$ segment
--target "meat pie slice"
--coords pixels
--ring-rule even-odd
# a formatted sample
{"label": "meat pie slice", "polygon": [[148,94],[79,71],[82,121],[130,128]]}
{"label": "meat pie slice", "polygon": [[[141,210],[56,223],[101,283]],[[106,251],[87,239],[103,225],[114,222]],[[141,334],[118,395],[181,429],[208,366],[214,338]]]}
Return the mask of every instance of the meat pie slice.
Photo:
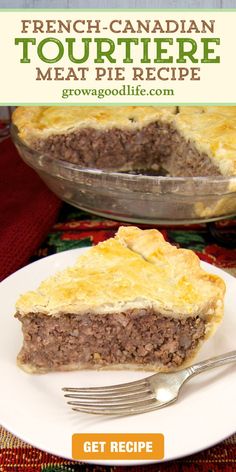
{"label": "meat pie slice", "polygon": [[18,356],[18,365],[27,372],[34,373],[80,369],[138,369],[158,371],[166,371],[189,365],[204,341],[213,334],[222,317],[225,288],[224,282],[217,276],[207,273],[200,266],[198,257],[191,251],[184,249],[178,249],[166,242],[158,230],[143,230],[129,226],[120,228],[116,236],[91,248],[84,254],[79,257],[75,265],[56,274],[43,282],[36,291],[31,291],[21,296],[18,301],[16,317],[21,321],[24,337],[23,346]]}

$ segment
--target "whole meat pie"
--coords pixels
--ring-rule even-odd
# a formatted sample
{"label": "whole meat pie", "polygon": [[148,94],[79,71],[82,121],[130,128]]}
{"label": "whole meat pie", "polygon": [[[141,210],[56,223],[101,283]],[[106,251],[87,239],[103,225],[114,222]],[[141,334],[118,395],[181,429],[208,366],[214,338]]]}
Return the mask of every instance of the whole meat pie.
{"label": "whole meat pie", "polygon": [[166,173],[173,177],[180,176],[227,176],[236,175],[236,107],[134,107],[128,106],[124,107],[66,107],[20,107],[14,112],[13,120],[19,131],[20,138],[32,148],[55,159],[64,160],[83,167],[117,171],[152,171]]}
{"label": "whole meat pie", "polygon": [[23,346],[18,356],[18,365],[29,373],[79,369],[141,369],[159,371],[172,370],[190,363],[204,341],[213,334],[223,315],[224,283],[219,277],[207,273],[200,266],[198,257],[190,250],[178,249],[166,242],[157,230],[141,230],[132,226],[120,228],[116,236],[91,248],[79,257],[75,265],[45,280],[36,291],[31,291],[21,296],[18,301],[16,317],[21,321],[24,337]]}

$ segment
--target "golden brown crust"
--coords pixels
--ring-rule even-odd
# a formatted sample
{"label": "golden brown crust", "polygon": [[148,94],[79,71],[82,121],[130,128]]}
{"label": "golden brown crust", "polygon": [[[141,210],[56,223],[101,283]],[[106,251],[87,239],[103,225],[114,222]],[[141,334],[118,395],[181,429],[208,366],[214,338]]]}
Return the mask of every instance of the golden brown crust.
{"label": "golden brown crust", "polygon": [[236,175],[236,107],[180,107],[180,113],[175,117],[174,122],[177,129],[186,139],[192,141],[199,152],[205,153],[213,160],[215,165],[219,168],[220,172],[225,176]]}
{"label": "golden brown crust", "polygon": [[176,111],[176,107],[139,107],[135,106],[117,107],[112,107],[108,106],[102,107],[82,107],[70,106],[66,107],[60,106],[50,107],[18,107],[13,114],[13,122],[17,127],[19,131],[19,136],[28,143],[31,144],[35,138],[44,139],[51,135],[69,133],[82,128],[108,129],[113,127],[135,129],[146,125],[153,121],[160,120],[170,121]]}
{"label": "golden brown crust", "polygon": [[[142,230],[131,226],[121,227],[115,237],[88,249],[86,253],[80,256],[74,266],[58,273],[41,283],[38,290],[29,292],[19,298],[17,305],[17,311],[23,316],[27,314],[33,315],[39,313],[48,316],[59,316],[64,313],[90,315],[118,313],[124,312],[128,309],[142,309],[151,308],[161,316],[182,319],[199,316],[205,321],[205,332],[204,336],[182,364],[181,368],[190,364],[204,341],[213,334],[222,318],[225,288],[223,280],[216,276],[208,273],[201,268],[199,259],[191,250],[179,249],[165,241],[161,233],[156,230]],[[158,372],[170,370],[158,361],[147,365],[133,363],[129,364],[111,364],[107,366],[93,365],[89,363],[73,363],[56,367],[38,367],[22,360],[20,352],[17,361],[19,366],[28,373],[45,373],[53,370],[64,371],[83,369],[127,369],[148,370]]]}
{"label": "golden brown crust", "polygon": [[177,114],[176,107],[139,107],[135,106],[117,107],[100,107],[53,106],[49,107],[18,107],[13,114],[13,122],[17,127],[21,138],[30,145],[36,140],[43,140],[52,135],[67,134],[80,129],[89,127],[102,130],[106,130],[114,127],[128,129],[134,129],[142,127],[159,120],[172,124],[187,141],[192,141],[199,152],[207,154],[213,161],[223,175],[236,175],[236,107],[180,107]]}
{"label": "golden brown crust", "polygon": [[23,316],[29,313],[42,313],[48,316],[59,316],[64,313],[81,314],[91,313],[95,315],[120,312],[131,309],[151,308],[155,311],[166,316],[181,318],[200,315],[206,318],[214,314],[214,318],[217,323],[221,319],[223,311],[224,283],[219,277],[206,273],[200,266],[198,257],[191,251],[184,249],[178,249],[166,242],[161,234],[156,230],[141,230],[132,226],[120,228],[115,238],[110,239],[91,248],[84,254],[79,257],[75,265],[53,276],[41,283],[38,290],[28,292],[20,297],[16,307],[18,312]]}

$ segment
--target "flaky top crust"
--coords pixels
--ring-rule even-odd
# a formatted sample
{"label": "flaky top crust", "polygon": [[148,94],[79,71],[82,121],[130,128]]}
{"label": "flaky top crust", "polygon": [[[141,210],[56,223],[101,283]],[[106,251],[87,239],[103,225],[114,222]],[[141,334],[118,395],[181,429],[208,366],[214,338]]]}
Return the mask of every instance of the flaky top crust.
{"label": "flaky top crust", "polygon": [[67,134],[83,128],[93,128],[103,130],[114,128],[137,129],[156,121],[163,121],[172,124],[187,141],[192,141],[199,152],[207,153],[224,176],[236,175],[236,107],[208,107],[204,106],[194,107],[165,107],[153,106],[141,107],[133,106],[114,107],[106,106],[100,107],[54,106],[49,107],[18,107],[13,114],[13,121],[19,131],[19,137],[31,146],[37,140],[43,140],[52,135]]}
{"label": "flaky top crust", "polygon": [[219,277],[207,273],[200,266],[199,259],[191,250],[179,249],[165,241],[161,233],[156,230],[143,230],[129,226],[120,228],[116,236],[89,249],[79,257],[75,265],[54,275],[43,282],[36,291],[31,291],[21,296],[17,303],[16,309],[22,316],[39,312],[49,316],[59,316],[64,313],[81,314],[91,313],[95,315],[114,313],[136,308],[152,308],[157,312],[166,316],[181,318],[200,315],[206,318],[214,313],[215,323],[221,319],[223,311],[223,301],[225,289],[224,283]]}
{"label": "flaky top crust", "polygon": [[188,140],[192,141],[198,150],[205,153],[214,160],[214,164],[218,167],[221,173],[226,176],[236,175],[236,107],[223,107],[180,107],[180,113],[174,117],[175,125],[178,131]]}
{"label": "flaky top crust", "polygon": [[131,106],[119,107],[105,106],[97,107],[57,106],[45,107],[18,107],[13,114],[13,122],[17,127],[19,131],[19,136],[29,144],[36,138],[44,139],[51,135],[69,133],[79,129],[91,127],[96,129],[123,128],[135,129],[157,120],[163,120],[168,121],[172,119],[172,115],[176,112],[176,107],[143,107]]}

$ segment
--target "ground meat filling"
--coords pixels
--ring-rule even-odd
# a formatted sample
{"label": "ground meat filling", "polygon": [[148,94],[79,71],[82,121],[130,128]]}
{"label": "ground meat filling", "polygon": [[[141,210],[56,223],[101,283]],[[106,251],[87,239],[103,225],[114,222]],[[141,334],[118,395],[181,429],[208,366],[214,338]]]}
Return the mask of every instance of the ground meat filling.
{"label": "ground meat filling", "polygon": [[143,168],[144,164],[146,168],[159,167],[158,159],[161,153],[171,154],[171,146],[167,139],[167,134],[171,134],[170,127],[165,124],[154,122],[145,127],[133,130],[113,128],[105,131],[92,128],[86,128],[64,135],[53,135],[44,140],[35,142],[36,149],[51,156],[56,159],[61,159],[84,167],[113,170],[129,170]]}
{"label": "ground meat filling", "polygon": [[124,128],[123,129],[113,128],[104,131],[93,128],[86,128],[67,134],[53,135],[44,140],[38,140],[34,142],[34,147],[40,152],[47,154],[53,158],[67,161],[82,167],[118,171],[142,170],[143,172],[153,170],[163,175],[163,170],[168,172],[171,176],[196,176],[219,175],[220,173],[218,169],[206,154],[198,152],[193,143],[186,141],[171,124],[160,122],[151,123],[144,127],[132,130]]}
{"label": "ground meat filling", "polygon": [[198,152],[193,143],[185,140],[172,125],[160,122],[154,122],[142,128],[133,130],[113,128],[106,131],[98,130],[94,128],[86,128],[67,134],[54,135],[49,137],[45,140],[39,140],[34,143],[34,147],[39,151],[49,155],[56,159],[64,160],[84,167],[117,171],[123,171],[152,169],[156,171],[163,169],[173,176],[195,176],[220,175],[219,169],[215,166],[206,154]]}
{"label": "ground meat filling", "polygon": [[221,175],[220,171],[214,164],[207,154],[199,152],[196,148],[193,142],[185,140],[176,130],[172,135],[172,152],[168,159],[163,162],[163,165],[170,175],[177,177],[180,176],[214,176]]}
{"label": "ground meat filling", "polygon": [[199,317],[189,317],[182,320],[166,317],[149,310],[129,310],[128,312],[103,315],[81,315],[65,314],[58,317],[51,317],[41,314],[30,314],[23,317],[16,313],[16,317],[21,320],[24,336],[24,345],[18,357],[21,364],[28,364],[47,370],[59,370],[65,366],[80,364],[81,367],[100,367],[119,364],[149,365],[162,364],[168,368],[180,366],[183,362],[193,351],[204,336],[205,330],[205,321]]}

